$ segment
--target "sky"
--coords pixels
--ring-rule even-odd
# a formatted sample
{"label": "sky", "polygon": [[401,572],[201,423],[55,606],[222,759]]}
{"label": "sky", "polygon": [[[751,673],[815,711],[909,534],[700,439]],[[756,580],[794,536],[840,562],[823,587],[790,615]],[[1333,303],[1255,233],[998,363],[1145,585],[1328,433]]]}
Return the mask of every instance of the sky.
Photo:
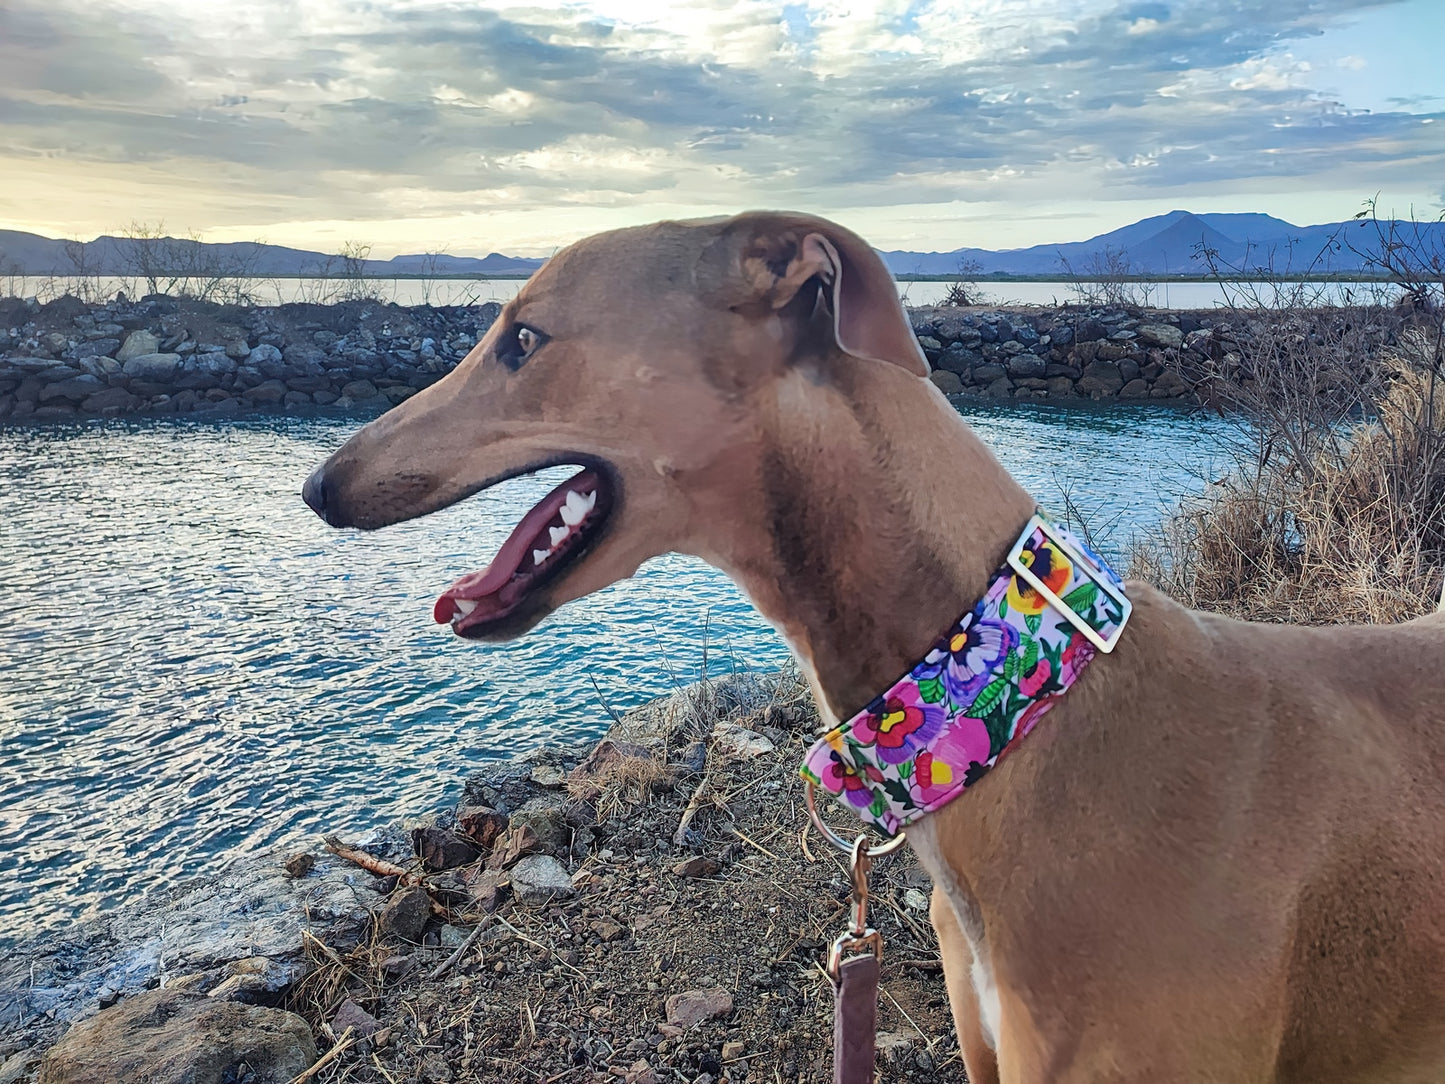
{"label": "sky", "polygon": [[1383,209],[1434,217],[1445,203],[1445,0],[814,0],[782,4],[750,0],[512,2],[508,0],[0,0],[0,227],[84,240],[141,221],[214,241],[251,240],[333,251],[348,241],[371,244],[376,257],[431,251],[541,255],[602,228],[765,207],[811,211],[848,224],[880,248],[946,251],[967,245],[995,249],[1077,240],[1168,210],[1263,211],[1301,225],[1346,219],[1377,193]]}

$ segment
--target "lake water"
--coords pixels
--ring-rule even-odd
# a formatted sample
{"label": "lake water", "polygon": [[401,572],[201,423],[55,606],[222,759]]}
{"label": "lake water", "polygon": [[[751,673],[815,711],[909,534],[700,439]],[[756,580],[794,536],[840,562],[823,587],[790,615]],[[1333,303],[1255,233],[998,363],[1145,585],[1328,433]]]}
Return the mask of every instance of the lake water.
{"label": "lake water", "polygon": [[[576,740],[601,733],[606,717],[589,676],[615,708],[626,709],[698,675],[706,620],[713,663],[770,669],[784,661],[785,647],[722,575],[692,559],[671,556],[651,562],[632,580],[570,605],[519,644],[483,645],[461,641],[431,621],[432,600],[456,575],[484,566],[516,520],[567,471],[514,481],[432,517],[369,534],[327,529],[296,496],[304,477],[360,424],[360,418],[288,417],[222,421],[114,420],[44,428],[0,427],[0,561],[5,587],[0,626],[0,943],[54,929],[155,887],[216,867],[226,853],[284,842],[314,844],[322,832],[353,834],[454,801],[468,771],[554,739]],[[1116,550],[1138,528],[1155,523],[1167,498],[1193,488],[1222,422],[1160,407],[969,406],[962,412],[1033,492],[1058,511],[1062,487]]]}
{"label": "lake water", "polygon": [[[265,279],[225,280],[216,299],[228,299],[239,293],[257,304],[269,305],[301,301],[328,303],[354,296],[373,297],[403,305],[470,305],[512,299],[525,282],[519,279]],[[1262,290],[1266,304],[1276,296],[1266,287],[1200,282],[1129,283],[1125,287],[1134,303],[1166,309],[1212,309],[1234,303],[1250,307],[1250,289]],[[9,294],[46,300],[71,292],[89,300],[109,298],[121,290],[134,299],[146,291],[135,279],[7,278],[0,276],[0,297]],[[1051,307],[1080,301],[1081,292],[1101,294],[1100,283],[1046,282],[987,282],[979,284],[983,303],[990,305],[1023,305]],[[1392,303],[1399,289],[1378,283],[1343,283],[1285,284],[1302,304],[1363,304]],[[953,282],[926,280],[897,283],[900,294],[910,306],[927,306],[940,303]]]}

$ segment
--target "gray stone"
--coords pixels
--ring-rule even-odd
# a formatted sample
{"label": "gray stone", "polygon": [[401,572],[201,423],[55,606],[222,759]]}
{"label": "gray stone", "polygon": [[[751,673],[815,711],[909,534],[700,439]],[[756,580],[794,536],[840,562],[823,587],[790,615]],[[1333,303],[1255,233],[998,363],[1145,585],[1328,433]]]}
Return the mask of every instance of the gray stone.
{"label": "gray stone", "polygon": [[180,359],[179,355],[174,353],[151,353],[130,356],[122,361],[122,371],[129,378],[158,383],[164,383],[170,381],[176,373]]}
{"label": "gray stone", "polygon": [[270,379],[244,392],[242,398],[249,403],[258,404],[272,405],[282,402],[288,391],[286,385],[278,379]]}
{"label": "gray stone", "polygon": [[1065,375],[1049,377],[1046,382],[1047,395],[1051,398],[1069,398],[1075,396],[1075,392],[1073,379]]}
{"label": "gray stone", "polygon": [[110,356],[88,356],[77,360],[77,363],[84,372],[108,381],[122,373],[122,367],[120,363]]}
{"label": "gray stone", "polygon": [[0,361],[0,370],[10,370],[22,375],[37,374],[58,366],[56,360],[52,358],[43,358],[28,356],[11,356]]}
{"label": "gray stone", "polygon": [[1046,373],[1047,363],[1043,358],[1031,353],[1020,353],[1009,360],[1008,367],[1008,372],[1015,377],[1041,377]]}
{"label": "gray stone", "polygon": [[75,354],[76,360],[94,356],[106,356],[113,355],[120,346],[120,340],[112,338],[100,338],[98,339],[90,340],[78,346]]}
{"label": "gray stone", "polygon": [[360,380],[347,383],[342,389],[341,393],[343,397],[354,401],[362,401],[376,398],[378,394],[376,386],[370,380]]}
{"label": "gray stone", "polygon": [[1148,381],[1137,378],[1126,383],[1118,394],[1121,399],[1139,399],[1148,398],[1151,390]]}
{"label": "gray stone", "polygon": [[984,392],[985,397],[998,399],[1011,398],[1013,391],[1013,385],[1007,376],[1001,376],[989,384]]}
{"label": "gray stone", "polygon": [[38,396],[38,402],[45,403],[57,400],[63,400],[71,402],[79,402],[106,389],[106,385],[97,377],[85,373],[69,379],[49,384],[42,388]]}
{"label": "gray stone", "polygon": [[244,359],[249,359],[250,348],[246,340],[242,339],[238,339],[224,344],[224,351],[227,356],[237,361]]}
{"label": "gray stone", "polygon": [[1119,372],[1118,366],[1111,361],[1097,360],[1087,366],[1077,385],[1079,392],[1083,395],[1096,398],[1115,395],[1123,386],[1124,382]]}
{"label": "gray stone", "polygon": [[295,409],[312,405],[312,398],[308,393],[301,391],[287,391],[283,399],[283,405],[288,409]]}
{"label": "gray stone", "polygon": [[1137,333],[1139,339],[1148,344],[1168,349],[1178,350],[1184,342],[1184,336],[1179,328],[1170,324],[1156,323],[1148,323],[1138,326]]}
{"label": "gray stone", "polygon": [[936,370],[930,374],[929,379],[937,388],[945,394],[957,394],[962,392],[963,386],[960,377],[954,372],[946,370]]}
{"label": "gray stone", "polygon": [[312,393],[312,398],[317,405],[329,405],[334,403],[340,398],[336,393],[328,390],[318,390]]}
{"label": "gray stone", "polygon": [[147,330],[142,329],[131,332],[127,337],[115,356],[117,360],[124,364],[134,358],[154,354],[160,351],[160,339],[154,334]]}
{"label": "gray stone", "polygon": [[990,363],[973,367],[972,376],[975,382],[981,385],[988,385],[1002,378],[1006,378],[1006,369],[1001,365]]}
{"label": "gray stone", "polygon": [[531,855],[520,860],[511,871],[511,885],[515,897],[522,901],[535,901],[572,896],[575,891],[566,868],[555,858],[549,855]]}
{"label": "gray stone", "polygon": [[39,1076],[40,1084],[125,1084],[142,1080],[149,1084],[233,1084],[241,1079],[237,1068],[244,1064],[254,1084],[286,1084],[315,1063],[316,1050],[309,1026],[300,1016],[279,1010],[214,999],[192,991],[162,989],[139,994],[74,1026],[45,1056]]}
{"label": "gray stone", "polygon": [[556,850],[565,849],[570,843],[571,829],[556,798],[534,798],[510,815],[509,826],[513,828],[530,828],[536,835],[539,844],[543,849]]}
{"label": "gray stone", "polygon": [[247,357],[247,365],[261,373],[263,365],[274,365],[282,362],[282,352],[275,346],[267,343],[263,343],[249,350]]}

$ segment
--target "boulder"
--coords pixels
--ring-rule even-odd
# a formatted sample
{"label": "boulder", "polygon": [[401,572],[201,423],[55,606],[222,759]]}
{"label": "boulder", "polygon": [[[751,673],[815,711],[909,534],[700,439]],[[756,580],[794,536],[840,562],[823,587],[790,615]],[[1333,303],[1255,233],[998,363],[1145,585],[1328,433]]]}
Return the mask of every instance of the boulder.
{"label": "boulder", "polygon": [[358,402],[373,399],[379,394],[374,384],[368,380],[359,380],[347,383],[342,389],[341,393],[343,397]]}
{"label": "boulder", "polygon": [[1148,398],[1151,390],[1148,382],[1140,378],[1136,378],[1126,383],[1118,394],[1121,399],[1141,399]]}
{"label": "boulder", "polygon": [[115,355],[116,359],[122,363],[127,362],[134,358],[154,354],[160,351],[161,344],[159,337],[147,330],[142,329],[131,332],[126,338],[123,344]]}
{"label": "boulder", "polygon": [[962,392],[963,386],[961,379],[955,372],[940,369],[930,373],[929,380],[945,394],[958,394]]}
{"label": "boulder", "polygon": [[1170,324],[1156,323],[1146,323],[1139,326],[1136,333],[1139,339],[1148,344],[1162,348],[1176,350],[1180,348],[1184,341],[1184,335],[1180,328]]}
{"label": "boulder", "polygon": [[1124,384],[1118,365],[1113,362],[1104,360],[1096,360],[1085,367],[1083,374],[1077,384],[1078,391],[1083,395],[1096,398],[1116,395]]}
{"label": "boulder", "polygon": [[178,354],[150,352],[145,354],[134,355],[122,361],[122,371],[126,377],[153,383],[165,383],[172,380],[179,366],[180,358]]}
{"label": "boulder", "polygon": [[242,1079],[255,1084],[287,1084],[316,1061],[316,1047],[309,1027],[300,1016],[280,1010],[214,999],[192,990],[160,989],[136,995],[76,1025],[47,1054],[41,1065],[39,1084],[125,1084],[142,1080],[149,1084],[235,1084]]}
{"label": "boulder", "polygon": [[246,364],[259,372],[263,371],[263,366],[269,367],[282,363],[282,352],[274,345],[263,343],[253,348],[248,352]]}
{"label": "boulder", "polygon": [[249,403],[256,404],[273,405],[282,402],[288,391],[286,385],[278,379],[270,379],[244,392],[242,398]]}
{"label": "boulder", "polygon": [[106,389],[106,384],[96,377],[88,374],[82,374],[57,382],[48,384],[42,388],[38,396],[38,402],[45,403],[60,400],[71,402],[79,402]]}
{"label": "boulder", "polygon": [[1031,353],[1018,353],[1010,359],[1007,367],[1010,374],[1016,377],[1024,377],[1031,378],[1044,376],[1047,368],[1047,363],[1043,358]]}

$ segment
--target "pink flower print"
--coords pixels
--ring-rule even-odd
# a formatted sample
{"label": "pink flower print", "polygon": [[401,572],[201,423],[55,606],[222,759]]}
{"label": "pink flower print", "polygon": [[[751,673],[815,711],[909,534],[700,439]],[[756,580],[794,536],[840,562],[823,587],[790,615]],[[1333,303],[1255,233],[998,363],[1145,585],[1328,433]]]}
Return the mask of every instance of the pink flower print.
{"label": "pink flower print", "polygon": [[829,750],[829,761],[818,775],[826,790],[835,795],[842,794],[852,804],[865,808],[872,804],[873,793],[869,784],[882,783],[882,773],[871,765],[864,765],[862,772],[855,766],[844,761],[835,750]]}
{"label": "pink flower print", "polygon": [[1080,633],[1075,631],[1069,643],[1061,653],[1060,684],[1065,689],[1078,680],[1083,670],[1095,656],[1096,651],[1093,645]]}
{"label": "pink flower print", "polygon": [[852,736],[860,742],[873,747],[878,758],[888,764],[897,764],[913,758],[920,751],[940,732],[946,719],[943,706],[923,701],[917,687],[908,681],[887,694],[873,701],[853,725]]}
{"label": "pink flower print", "polygon": [[955,718],[938,740],[926,751],[919,754],[915,761],[913,788],[919,799],[925,804],[943,797],[964,781],[971,765],[986,763],[990,750],[990,742],[987,730],[982,721],[964,716]]}
{"label": "pink flower print", "polygon": [[1022,694],[1031,699],[1037,698],[1047,685],[1052,674],[1052,666],[1048,659],[1041,654],[1034,669],[1025,674],[1019,675],[1018,686]]}

